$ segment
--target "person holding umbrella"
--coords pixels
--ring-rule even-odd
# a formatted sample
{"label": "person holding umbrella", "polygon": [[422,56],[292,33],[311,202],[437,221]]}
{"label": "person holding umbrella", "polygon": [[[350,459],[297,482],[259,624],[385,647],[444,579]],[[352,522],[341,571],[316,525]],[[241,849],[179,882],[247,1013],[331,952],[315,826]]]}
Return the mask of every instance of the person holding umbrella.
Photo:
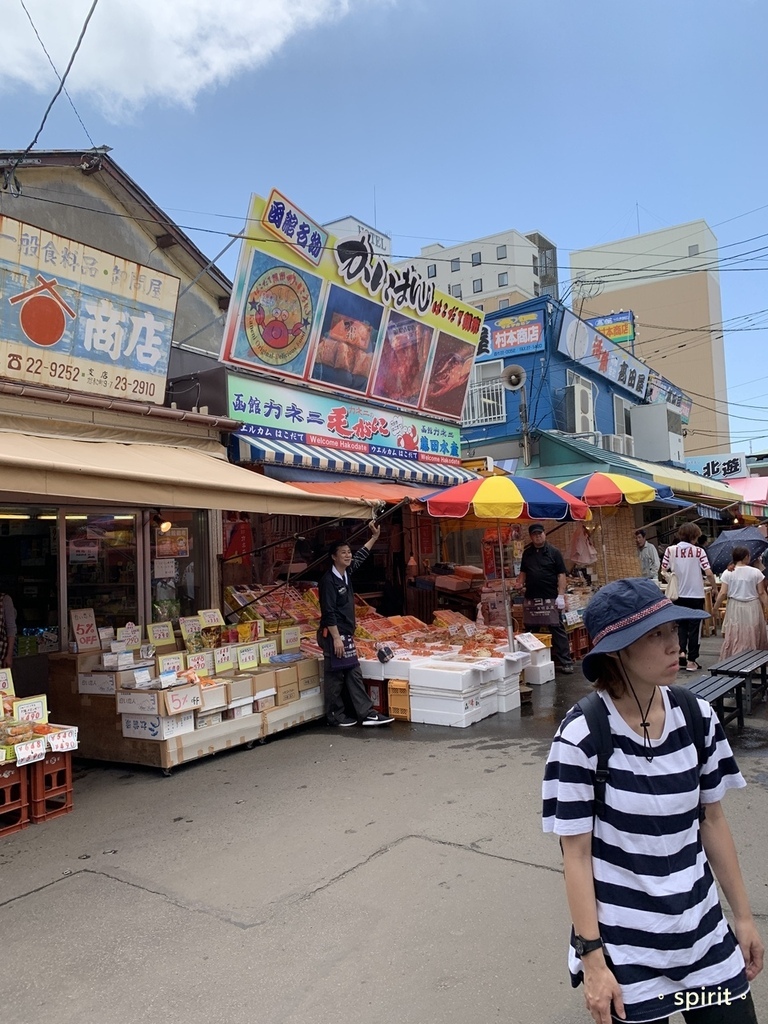
{"label": "person holding umbrella", "polygon": [[720,655],[721,660],[743,651],[768,649],[768,632],[765,619],[768,608],[768,597],[764,575],[759,568],[751,566],[751,553],[747,547],[738,545],[732,551],[733,570],[727,569],[721,575],[721,586],[714,607],[714,615],[727,599],[726,615],[724,623],[724,639]]}

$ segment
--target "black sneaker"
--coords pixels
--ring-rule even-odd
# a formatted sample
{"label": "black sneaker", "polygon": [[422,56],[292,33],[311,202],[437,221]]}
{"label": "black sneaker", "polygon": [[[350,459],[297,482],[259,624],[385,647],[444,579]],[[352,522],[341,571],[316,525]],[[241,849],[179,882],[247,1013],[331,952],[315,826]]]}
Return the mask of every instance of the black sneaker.
{"label": "black sneaker", "polygon": [[373,710],[362,722],[362,726],[376,726],[394,723],[394,717],[384,715]]}
{"label": "black sneaker", "polygon": [[357,720],[353,718],[346,716],[341,716],[333,722],[329,722],[329,724],[334,726],[343,728],[347,727],[351,727],[357,725]]}
{"label": "black sneaker", "polygon": [[556,671],[562,674],[574,674],[574,667],[571,663],[566,665],[560,665],[556,667]]}

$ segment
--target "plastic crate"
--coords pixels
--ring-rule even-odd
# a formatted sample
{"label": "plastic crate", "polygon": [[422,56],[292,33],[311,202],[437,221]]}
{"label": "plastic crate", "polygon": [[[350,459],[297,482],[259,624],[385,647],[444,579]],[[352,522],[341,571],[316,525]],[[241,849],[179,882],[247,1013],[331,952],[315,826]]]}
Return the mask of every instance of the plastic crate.
{"label": "plastic crate", "polygon": [[568,636],[571,656],[574,660],[581,660],[588,652],[590,648],[590,643],[588,634],[586,628],[581,625],[568,632]]}
{"label": "plastic crate", "polygon": [[73,808],[72,752],[51,752],[41,761],[29,765],[30,797],[31,819],[33,823],[40,823],[70,812]]}
{"label": "plastic crate", "polygon": [[388,696],[387,681],[364,679],[364,683],[369,697],[372,701],[374,710],[385,715],[388,713]]}
{"label": "plastic crate", "polygon": [[547,632],[548,633],[532,633],[536,638],[547,647],[551,649],[552,643],[552,637],[551,633]]}
{"label": "plastic crate", "polygon": [[14,763],[8,763],[2,762],[0,766],[0,837],[11,834],[27,827],[30,822],[29,813],[28,780],[27,767],[19,767]]}
{"label": "plastic crate", "polygon": [[410,721],[410,711],[409,684],[407,680],[390,679],[388,682],[388,714],[399,720]]}

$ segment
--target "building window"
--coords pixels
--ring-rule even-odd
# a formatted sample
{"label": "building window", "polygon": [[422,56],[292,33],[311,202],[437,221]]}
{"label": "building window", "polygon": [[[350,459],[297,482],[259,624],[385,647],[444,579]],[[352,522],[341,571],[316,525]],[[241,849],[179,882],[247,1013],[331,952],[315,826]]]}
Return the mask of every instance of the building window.
{"label": "building window", "polygon": [[499,300],[498,308],[500,309],[500,310],[505,308],[509,305],[509,301],[507,298],[503,298]]}
{"label": "building window", "polygon": [[699,255],[699,244],[692,244],[694,245],[689,245],[688,250],[688,257],[694,257]]}
{"label": "building window", "polygon": [[473,279],[473,293],[477,294],[478,293],[482,292],[482,279]]}
{"label": "building window", "polygon": [[535,298],[536,296],[537,298],[540,294],[540,287],[538,283],[534,282],[533,290]]}
{"label": "building window", "polygon": [[429,264],[427,267],[427,274],[428,278],[436,278],[436,264]]}
{"label": "building window", "polygon": [[453,297],[458,298],[462,298],[462,290],[461,285],[452,285],[451,288],[451,293]]}
{"label": "building window", "polygon": [[460,271],[461,263],[460,259],[456,258],[451,260],[451,271],[456,272]]}
{"label": "building window", "polygon": [[496,254],[497,260],[502,260],[507,258],[507,245],[499,245],[496,249]]}
{"label": "building window", "polygon": [[539,260],[537,255],[533,254],[532,257],[532,262],[533,274],[538,277],[539,274]]}
{"label": "building window", "polygon": [[481,303],[477,303],[479,304],[475,304],[475,308],[479,310],[480,311],[484,311],[484,305]]}
{"label": "building window", "polygon": [[508,286],[508,272],[498,273],[498,287],[504,287]]}
{"label": "building window", "polygon": [[481,265],[482,260],[481,259],[481,252],[472,253],[471,260],[472,266],[477,266]]}

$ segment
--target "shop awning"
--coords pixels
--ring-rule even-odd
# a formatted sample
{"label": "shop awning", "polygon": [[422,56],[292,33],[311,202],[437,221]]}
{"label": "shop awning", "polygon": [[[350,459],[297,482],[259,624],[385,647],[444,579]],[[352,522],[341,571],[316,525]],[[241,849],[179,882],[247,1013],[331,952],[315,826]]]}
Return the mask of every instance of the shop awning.
{"label": "shop awning", "polygon": [[768,503],[768,477],[755,476],[757,477],[737,478],[728,478],[728,485],[741,495],[746,503],[755,504],[763,504]]}
{"label": "shop awning", "polygon": [[335,480],[327,482],[294,482],[293,486],[312,494],[346,495],[366,500],[383,502],[394,504],[404,500],[418,500],[436,492],[433,486],[422,486],[364,479],[358,478],[353,479]]}
{"label": "shop awning", "polygon": [[737,488],[733,488],[719,481],[711,480],[689,472],[628,457],[623,455],[623,461],[651,475],[654,481],[668,485],[679,495],[688,495],[701,496],[721,499],[727,504],[739,501],[742,496]]}
{"label": "shop awning", "polygon": [[372,504],[355,497],[311,495],[289,484],[269,479],[210,455],[187,448],[147,444],[85,441],[0,431],[0,500],[9,501],[37,499],[67,503],[207,509],[220,509],[261,513],[353,518],[370,518]]}
{"label": "shop awning", "polygon": [[394,457],[366,454],[323,448],[306,444],[236,434],[231,436],[230,456],[240,463],[262,462],[293,466],[302,466],[311,469],[346,473],[373,478],[381,478],[438,487],[451,486],[476,478],[477,474],[461,467],[442,463],[425,463]]}

